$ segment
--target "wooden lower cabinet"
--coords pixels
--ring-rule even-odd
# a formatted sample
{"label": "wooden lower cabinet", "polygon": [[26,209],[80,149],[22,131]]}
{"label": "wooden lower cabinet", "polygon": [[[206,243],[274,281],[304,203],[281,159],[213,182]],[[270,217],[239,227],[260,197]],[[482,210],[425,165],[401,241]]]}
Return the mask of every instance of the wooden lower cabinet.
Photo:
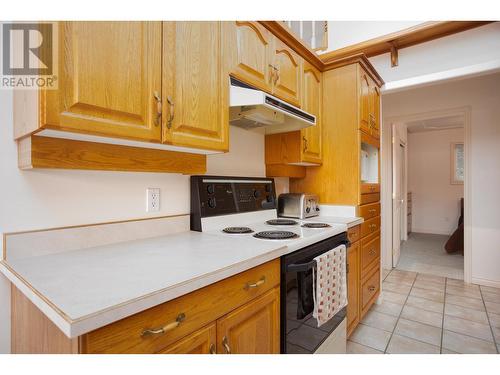
{"label": "wooden lower cabinet", "polygon": [[347,325],[347,336],[350,335],[359,322],[359,256],[360,242],[352,243],[350,248],[349,248],[347,257],[348,273],[347,277],[348,287]]}
{"label": "wooden lower cabinet", "polygon": [[216,354],[216,324],[214,323],[208,326],[198,330],[166,348],[158,352],[158,354]]}
{"label": "wooden lower cabinet", "polygon": [[262,296],[230,313],[217,321],[217,352],[228,354],[279,354],[280,350],[280,312],[279,301],[280,291],[278,286]]}

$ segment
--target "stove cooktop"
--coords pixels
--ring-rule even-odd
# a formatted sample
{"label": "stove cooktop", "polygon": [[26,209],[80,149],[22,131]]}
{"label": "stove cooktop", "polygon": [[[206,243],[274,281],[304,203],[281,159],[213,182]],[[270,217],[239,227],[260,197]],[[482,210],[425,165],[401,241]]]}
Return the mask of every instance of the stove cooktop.
{"label": "stove cooktop", "polygon": [[271,225],[297,225],[298,223],[297,221],[290,219],[274,219],[266,221],[266,224]]}
{"label": "stove cooktop", "polygon": [[326,223],[322,223],[314,222],[312,223],[306,223],[302,224],[302,227],[309,228],[311,228],[318,229],[331,227],[331,225]]}
{"label": "stove cooktop", "polygon": [[225,233],[232,234],[243,234],[252,233],[254,232],[251,228],[247,227],[228,227],[221,230]]}
{"label": "stove cooktop", "polygon": [[254,237],[262,239],[279,240],[283,240],[296,238],[300,237],[296,233],[288,231],[281,231],[275,230],[277,231],[262,231],[257,233],[253,235]]}

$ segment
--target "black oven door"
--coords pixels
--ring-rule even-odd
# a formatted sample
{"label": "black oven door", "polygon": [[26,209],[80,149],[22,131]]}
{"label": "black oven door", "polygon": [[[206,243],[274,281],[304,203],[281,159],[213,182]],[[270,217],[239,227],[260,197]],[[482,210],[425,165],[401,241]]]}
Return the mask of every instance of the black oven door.
{"label": "black oven door", "polygon": [[281,352],[292,354],[312,354],[340,324],[346,316],[346,308],[343,309],[328,322],[318,327],[316,319],[312,315],[314,306],[313,297],[313,286],[312,267],[314,267],[314,258],[319,255],[342,244],[348,245],[347,235],[344,233],[284,256],[281,259]]}

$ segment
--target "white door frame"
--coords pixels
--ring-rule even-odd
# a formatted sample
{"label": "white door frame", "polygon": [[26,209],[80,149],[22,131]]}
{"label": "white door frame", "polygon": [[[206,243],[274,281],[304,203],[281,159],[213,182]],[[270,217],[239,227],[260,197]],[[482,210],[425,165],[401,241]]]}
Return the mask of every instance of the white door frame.
{"label": "white door frame", "polygon": [[[406,219],[407,211],[407,176],[406,172],[407,150],[407,143],[405,137],[401,137],[401,134],[396,130],[400,125],[396,123],[391,123],[392,137],[391,141],[392,145],[392,202],[392,223],[393,227],[392,234],[392,267],[396,267],[400,257],[401,245],[402,241],[407,239],[406,229],[407,225]],[[404,178],[404,181],[397,181],[394,174],[395,170],[397,167],[394,161],[394,155],[401,152],[402,147],[403,154],[400,161],[402,174],[398,178]],[[394,230],[395,212],[395,204],[399,204],[400,208],[398,218],[398,233],[396,234]],[[395,189],[398,183],[400,184],[401,194],[398,200],[395,194]],[[396,203],[400,198],[402,202]],[[397,249],[397,257],[395,254]]]}
{"label": "white door frame", "polygon": [[471,106],[454,108],[400,116],[388,117],[383,119],[382,127],[381,146],[381,181],[382,235],[382,253],[381,260],[383,268],[387,269],[391,269],[392,265],[392,123],[403,123],[411,121],[424,120],[437,117],[443,117],[455,115],[461,115],[464,119],[464,146],[465,160],[464,183],[464,280],[467,284],[472,282],[471,239],[471,216],[472,218],[471,205]]}

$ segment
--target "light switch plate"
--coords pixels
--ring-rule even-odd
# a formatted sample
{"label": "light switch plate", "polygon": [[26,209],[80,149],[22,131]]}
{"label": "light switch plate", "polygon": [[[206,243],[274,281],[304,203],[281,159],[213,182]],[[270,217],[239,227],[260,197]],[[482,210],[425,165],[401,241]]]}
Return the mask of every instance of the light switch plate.
{"label": "light switch plate", "polygon": [[146,193],[146,211],[149,212],[155,212],[160,210],[160,189],[158,188],[147,188]]}

